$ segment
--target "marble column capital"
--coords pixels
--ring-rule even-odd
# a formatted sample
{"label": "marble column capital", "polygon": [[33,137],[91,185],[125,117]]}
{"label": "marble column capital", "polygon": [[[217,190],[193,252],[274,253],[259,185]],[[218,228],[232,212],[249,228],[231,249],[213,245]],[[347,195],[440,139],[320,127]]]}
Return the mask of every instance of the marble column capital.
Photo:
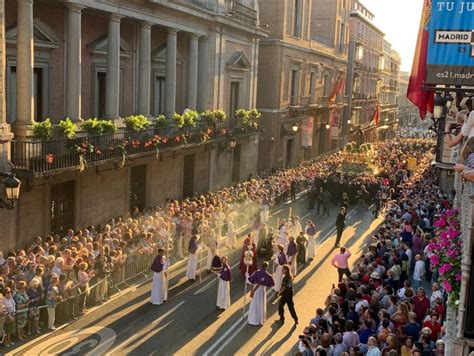
{"label": "marble column capital", "polygon": [[68,10],[68,12],[72,12],[80,14],[84,8],[87,8],[84,6],[80,5],[76,3],[70,2],[64,2],[65,6]]}
{"label": "marble column capital", "polygon": [[110,13],[108,18],[109,18],[110,23],[111,22],[120,22],[121,20],[124,16],[119,14],[114,13]]}
{"label": "marble column capital", "polygon": [[140,21],[139,24],[140,24],[140,28],[143,29],[151,29],[151,28],[154,24],[150,22],[144,21]]}
{"label": "marble column capital", "polygon": [[17,0],[19,4],[33,4],[33,0]]}
{"label": "marble column capital", "polygon": [[176,36],[179,31],[178,29],[174,28],[169,28],[167,29],[167,33],[168,35],[172,35]]}
{"label": "marble column capital", "polygon": [[197,34],[193,33],[189,33],[188,35],[191,41],[192,40],[199,40],[199,39],[201,36]]}

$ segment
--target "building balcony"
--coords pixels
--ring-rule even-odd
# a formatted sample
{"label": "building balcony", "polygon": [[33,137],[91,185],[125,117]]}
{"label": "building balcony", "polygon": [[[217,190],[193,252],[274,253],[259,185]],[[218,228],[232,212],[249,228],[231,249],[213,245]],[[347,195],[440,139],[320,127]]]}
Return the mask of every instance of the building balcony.
{"label": "building balcony", "polygon": [[68,171],[82,170],[87,166],[96,166],[108,163],[115,163],[116,169],[124,165],[126,158],[136,158],[149,155],[154,155],[158,158],[159,154],[225,140],[232,136],[238,137],[244,135],[255,134],[259,130],[253,127],[249,128],[233,124],[232,121],[216,124],[218,125],[198,124],[194,127],[183,129],[178,129],[174,126],[162,128],[153,128],[138,132],[120,130],[116,133],[93,136],[77,137],[73,139],[63,139],[43,141],[35,140],[12,140],[11,145],[11,161],[14,166],[14,172],[20,176],[31,177],[38,177],[56,174]]}
{"label": "building balcony", "polygon": [[258,18],[258,14],[256,10],[241,3],[237,1],[235,1],[234,3],[233,1],[232,9],[229,13],[230,16],[239,21],[252,25],[256,25],[257,20]]}
{"label": "building balcony", "polygon": [[370,93],[353,93],[352,96],[352,100],[355,101],[367,101],[378,100],[379,98],[380,97],[376,94]]}

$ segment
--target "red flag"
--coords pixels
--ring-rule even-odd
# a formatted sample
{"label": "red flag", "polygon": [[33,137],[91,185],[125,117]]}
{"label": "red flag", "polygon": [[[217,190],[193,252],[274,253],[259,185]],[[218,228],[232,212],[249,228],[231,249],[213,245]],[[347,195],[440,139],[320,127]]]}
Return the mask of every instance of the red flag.
{"label": "red flag", "polygon": [[372,116],[372,121],[376,122],[375,123],[375,126],[378,126],[380,118],[380,106],[378,103],[377,106],[375,108],[374,112]]}
{"label": "red flag", "polygon": [[344,85],[344,79],[343,75],[340,75],[337,79],[332,91],[329,96],[328,98],[329,102],[334,102],[336,99],[337,95],[341,93]]}
{"label": "red flag", "polygon": [[426,77],[427,70],[426,66],[428,42],[429,38],[428,25],[431,17],[432,5],[432,0],[424,0],[423,10],[420,25],[417,42],[407,93],[407,97],[412,103],[418,107],[421,119],[425,118],[427,111],[433,112],[434,100],[434,92],[422,90],[423,83]]}

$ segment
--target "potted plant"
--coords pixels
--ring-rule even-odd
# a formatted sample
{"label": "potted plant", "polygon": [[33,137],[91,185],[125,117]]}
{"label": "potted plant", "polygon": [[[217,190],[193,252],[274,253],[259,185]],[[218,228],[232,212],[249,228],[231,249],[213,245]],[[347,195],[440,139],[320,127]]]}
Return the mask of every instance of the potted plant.
{"label": "potted plant", "polygon": [[217,122],[223,122],[227,119],[227,115],[225,111],[222,109],[216,109],[218,110],[214,110],[213,113]]}
{"label": "potted plant", "polygon": [[117,129],[115,125],[112,121],[108,120],[104,120],[95,118],[91,118],[84,121],[80,128],[86,131],[89,136],[94,136],[112,133],[116,133]]}
{"label": "potted plant", "polygon": [[57,136],[68,139],[72,139],[76,137],[76,133],[78,128],[76,124],[69,118],[66,118],[60,121],[59,121],[58,125],[54,126],[54,130]]}
{"label": "potted plant", "polygon": [[198,115],[198,114],[196,111],[187,109],[182,115],[183,121],[183,126],[186,127],[195,127]]}
{"label": "potted plant", "polygon": [[50,140],[53,136],[53,126],[49,118],[48,118],[41,122],[34,122],[33,124],[32,133],[34,138],[40,141],[46,141]]}
{"label": "potted plant", "polygon": [[141,132],[147,129],[150,124],[151,124],[147,117],[143,115],[133,115],[125,118],[124,121],[127,131],[140,132]]}
{"label": "potted plant", "polygon": [[184,126],[184,119],[183,115],[181,115],[175,112],[172,117],[172,121],[173,120],[176,127],[180,129]]}
{"label": "potted plant", "polygon": [[215,111],[207,110],[205,111],[200,113],[200,118],[201,122],[211,125],[215,125],[217,122],[217,118],[215,114]]}
{"label": "potted plant", "polygon": [[169,125],[168,121],[167,120],[165,115],[162,114],[157,117],[156,118],[154,123],[156,128],[161,129],[159,128],[163,128]]}

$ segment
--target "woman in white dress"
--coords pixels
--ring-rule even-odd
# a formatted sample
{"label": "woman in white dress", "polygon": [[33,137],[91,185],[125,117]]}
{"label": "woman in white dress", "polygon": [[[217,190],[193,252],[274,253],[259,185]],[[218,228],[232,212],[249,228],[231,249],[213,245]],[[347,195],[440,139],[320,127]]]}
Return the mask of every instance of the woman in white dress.
{"label": "woman in white dress", "polygon": [[316,228],[314,224],[309,218],[306,222],[306,228],[305,230],[308,241],[308,244],[306,249],[307,253],[307,259],[311,260],[312,261],[315,257],[315,242]]}
{"label": "woman in white dress", "polygon": [[219,276],[218,287],[217,302],[216,304],[219,309],[223,310],[227,309],[230,305],[230,283],[232,280],[231,269],[227,262],[227,259],[224,255],[221,259],[222,264],[222,268],[217,276]]}

